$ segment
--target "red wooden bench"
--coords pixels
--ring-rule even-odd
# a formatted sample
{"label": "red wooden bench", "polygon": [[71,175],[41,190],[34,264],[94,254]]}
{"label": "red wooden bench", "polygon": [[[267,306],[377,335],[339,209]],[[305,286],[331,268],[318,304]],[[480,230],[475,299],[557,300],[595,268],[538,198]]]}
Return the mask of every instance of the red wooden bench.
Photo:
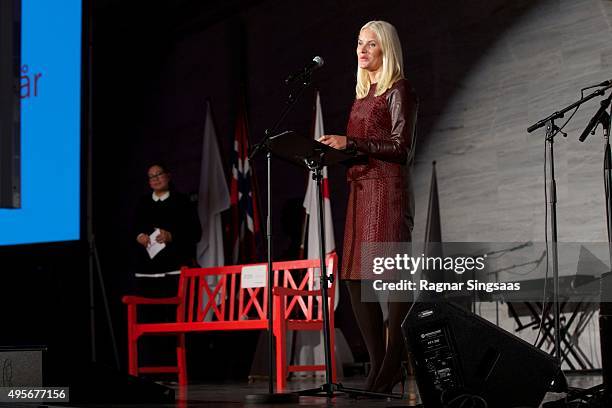
{"label": "red wooden bench", "polygon": [[[185,350],[185,334],[189,332],[240,330],[264,330],[268,329],[267,308],[267,290],[263,288],[241,288],[241,272],[246,265],[204,268],[182,268],[177,297],[153,299],[135,296],[124,296],[123,301],[127,306],[128,336],[128,370],[131,375],[158,373],[177,373],[179,385],[184,385],[188,383]],[[273,263],[274,276],[273,299],[273,331],[276,347],[276,382],[278,391],[285,389],[288,372],[325,370],[325,365],[287,365],[287,352],[286,339],[288,330],[322,330],[322,302],[321,290],[317,289],[319,278],[314,276],[320,265],[319,260],[299,260]],[[149,335],[177,335],[177,366],[138,366],[138,339]],[[138,323],[137,318],[137,308],[143,305],[177,305],[176,322],[156,323]],[[338,256],[334,253],[327,256],[327,271],[335,277],[328,292],[329,310],[333,311]],[[331,351],[335,350],[333,312],[330,316],[330,335]],[[335,358],[332,357],[332,381],[336,381]],[[219,280],[215,285],[209,285],[207,278],[212,276]],[[207,315],[212,314],[212,319],[205,321]]]}

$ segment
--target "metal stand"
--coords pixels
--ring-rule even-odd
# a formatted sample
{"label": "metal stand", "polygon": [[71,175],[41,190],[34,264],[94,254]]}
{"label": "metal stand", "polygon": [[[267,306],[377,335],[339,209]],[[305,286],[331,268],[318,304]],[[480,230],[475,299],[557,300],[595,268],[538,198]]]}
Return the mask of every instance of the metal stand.
{"label": "metal stand", "polygon": [[267,176],[267,204],[266,227],[267,257],[267,266],[268,274],[267,291],[268,303],[267,308],[268,330],[268,351],[269,355],[268,364],[268,375],[269,379],[268,388],[268,393],[264,394],[250,394],[245,397],[245,402],[253,404],[288,403],[296,403],[299,397],[293,393],[274,393],[273,378],[274,378],[273,339],[273,317],[272,313],[273,305],[273,297],[272,293],[273,281],[272,222],[271,189],[272,185],[271,180],[271,153],[269,145],[270,139],[284,118],[295,105],[299,97],[310,84],[310,76],[306,75],[296,91],[291,93],[285,106],[279,117],[272,127],[265,130],[265,135],[263,140],[254,146],[249,156],[250,160],[262,150],[266,150]]}
{"label": "metal stand", "polygon": [[554,160],[554,138],[559,129],[555,126],[553,118],[546,125],[547,156],[550,168],[550,177],[547,183],[551,226],[551,241],[553,280],[553,307],[554,327],[555,355],[561,365],[562,355],[560,341],[560,319],[559,296],[558,252],[557,241],[558,243],[556,208],[557,199],[556,194],[556,183],[554,169],[555,169]]}
{"label": "metal stand", "polygon": [[[579,401],[589,407],[608,407],[612,401],[610,397],[610,389],[609,385],[612,381],[612,350],[608,350],[609,343],[612,339],[612,305],[602,300],[600,306],[600,328],[602,352],[603,383],[594,387],[585,390],[577,389],[570,390],[565,398],[542,405],[547,408],[558,407],[567,407],[575,402]],[[611,102],[612,94],[602,102],[600,108],[591,120],[579,139],[582,143],[589,133],[594,134],[594,130],[599,123],[603,124],[604,134],[604,185],[606,200],[606,209],[608,240],[609,245],[612,245],[612,162],[610,154],[610,145],[609,141],[611,121],[607,109]],[[552,150],[552,138],[549,138],[549,131],[555,134],[554,119],[562,117],[564,113],[599,95],[603,95],[612,85],[602,83],[602,88],[562,110],[535,124],[528,128],[528,133],[542,126],[542,121],[547,121],[547,140],[550,144],[550,153],[552,180],[550,188],[552,202],[554,190],[554,168]],[[554,278],[555,292],[555,349],[560,357],[558,323],[557,319],[558,313],[558,276]],[[600,281],[600,288],[602,296],[607,291],[603,275]],[[555,257],[552,262],[556,262],[556,226],[554,223],[554,243],[553,250]],[[609,247],[610,264],[612,267],[612,246]],[[551,210],[551,217],[557,213],[552,213],[554,206]]]}
{"label": "metal stand", "polygon": [[558,134],[560,130],[554,123],[555,120],[563,117],[566,113],[593,98],[604,94],[612,85],[607,85],[566,107],[561,110],[554,113],[532,125],[526,130],[530,133],[546,125],[547,156],[550,163],[550,180],[548,181],[549,201],[551,217],[551,228],[553,264],[553,283],[554,319],[555,347],[554,351],[560,365],[561,363],[560,332],[560,315],[558,298],[559,292],[558,265],[557,238],[556,201],[556,184],[554,174],[554,137]]}
{"label": "metal stand", "polygon": [[322,174],[324,153],[321,153],[320,160],[317,162],[310,161],[309,166],[314,173],[312,174],[317,186],[318,206],[318,214],[319,244],[321,268],[320,269],[320,285],[322,292],[323,326],[326,372],[326,381],[330,384],[332,376],[331,372],[332,362],[330,340],[329,310],[328,295],[329,283],[333,282],[334,277],[327,274],[327,270],[325,248],[325,243],[324,204],[324,200],[322,190],[322,182],[323,176]]}
{"label": "metal stand", "polygon": [[[612,304],[604,299],[606,293],[611,293],[610,283],[611,275],[607,272],[600,281],[600,294],[601,292],[599,321],[600,329],[600,339],[602,359],[603,393],[608,399],[612,393],[612,346],[610,345],[612,340]],[[605,112],[599,119],[603,126],[604,136],[604,162],[603,166],[605,199],[606,203],[606,211],[607,231],[609,247],[610,264],[612,267],[612,163],[610,141],[609,143],[611,122],[609,113]],[[612,94],[607,100],[608,105]]]}
{"label": "metal stand", "polygon": [[105,286],[98,253],[93,232],[88,236],[89,252],[89,297],[90,319],[91,349],[91,362],[97,362],[96,327],[96,316],[95,287],[96,281],[100,288],[100,294],[103,304],[113,352],[114,362],[115,369],[120,370],[120,363],[116,340],[105,288]]}
{"label": "metal stand", "polygon": [[[554,328],[554,343],[555,341],[554,353],[560,367],[562,362],[561,341],[559,300],[558,302],[559,292],[558,259],[557,236],[556,204],[557,200],[556,193],[556,183],[554,175],[554,138],[561,130],[554,124],[554,120],[564,117],[565,113],[580,106],[580,105],[593,98],[604,94],[606,90],[612,87],[610,84],[602,87],[596,91],[545,118],[530,126],[527,130],[530,133],[537,129],[546,126],[547,157],[550,164],[550,178],[547,182],[547,187],[549,195],[549,200],[551,224],[552,252],[553,274],[553,298]],[[564,385],[555,384],[558,392],[564,391]]]}
{"label": "metal stand", "polygon": [[[268,302],[267,307],[268,329],[268,351],[269,355],[268,368],[268,393],[262,394],[250,394],[245,396],[245,402],[252,404],[268,404],[297,403],[299,399],[297,395],[293,393],[275,393],[273,384],[274,372],[274,362],[273,357],[274,353],[273,336],[273,303],[272,288],[274,284],[272,258],[273,260],[272,245],[272,227],[271,216],[272,212],[271,201],[271,152],[266,145],[267,177],[267,210],[266,229],[267,251],[267,267],[268,275],[267,290]],[[265,143],[269,138],[269,132],[267,129]]]}
{"label": "metal stand", "polygon": [[108,301],[106,294],[104,280],[97,249],[93,227],[93,145],[92,147],[93,139],[93,94],[92,90],[93,78],[92,68],[93,52],[93,6],[90,0],[88,3],[88,10],[89,30],[87,38],[88,44],[87,77],[88,75],[87,138],[87,201],[86,214],[87,226],[89,286],[89,295],[91,350],[91,362],[97,362],[96,325],[95,283],[97,282],[100,288],[105,313],[113,351],[115,367],[118,371],[120,368],[119,356]]}
{"label": "metal stand", "polygon": [[319,238],[319,249],[321,262],[320,285],[322,293],[322,305],[324,344],[324,353],[326,369],[326,382],[317,388],[303,390],[296,393],[300,395],[319,395],[328,397],[332,397],[337,393],[344,393],[356,396],[366,396],[378,398],[391,398],[402,399],[402,394],[389,394],[372,392],[355,388],[344,387],[341,383],[332,383],[331,365],[332,361],[330,339],[330,333],[328,295],[328,284],[332,282],[335,277],[327,275],[325,260],[325,235],[324,212],[324,202],[322,188],[322,171],[325,158],[325,153],[321,152],[317,160],[312,159],[306,160],[306,165],[313,173],[313,178],[316,182],[318,199],[317,204]]}
{"label": "metal stand", "polygon": [[[612,340],[612,304],[605,299],[606,293],[612,292],[612,286],[610,282],[612,276],[609,271],[600,278],[600,315],[599,319],[601,352],[602,356],[602,370],[603,382],[597,386],[577,392],[573,397],[589,401],[589,406],[608,406],[612,401],[612,350],[610,344]],[[612,267],[612,163],[609,139],[611,128],[611,118],[607,111],[612,99],[612,94],[601,102],[600,108],[580,137],[582,143],[589,134],[594,134],[597,126],[601,123],[603,128],[604,142],[604,155],[603,164],[604,186],[606,206],[606,220],[609,248],[609,260]]]}
{"label": "metal stand", "polygon": [[[606,293],[612,292],[612,286],[610,282],[612,275],[608,272],[601,277],[600,282],[600,314],[599,318],[601,351],[602,357],[602,369],[603,383],[588,390],[595,395],[590,400],[595,401],[599,398],[609,403],[611,399],[612,389],[612,350],[610,344],[612,340],[612,304],[605,299]],[[601,123],[603,128],[604,142],[604,155],[603,164],[604,186],[606,206],[606,220],[609,249],[609,257],[611,267],[612,265],[612,163],[609,139],[610,138],[611,124],[610,114],[607,111],[612,99],[612,94],[601,103],[601,107],[591,121],[579,139],[581,142],[585,140],[589,133],[594,134],[597,126]]]}
{"label": "metal stand", "polygon": [[325,368],[326,383],[316,389],[310,390],[299,391],[298,394],[305,395],[312,395],[320,393],[324,393],[331,397],[334,391],[331,380],[332,376],[331,367],[332,361],[330,339],[329,312],[328,297],[328,284],[333,281],[334,277],[329,277],[327,273],[325,258],[325,232],[323,208],[322,179],[323,162],[325,154],[322,151],[318,160],[306,160],[306,164],[309,170],[313,172],[312,176],[316,183],[317,189],[317,221],[319,233],[319,253],[321,265],[320,270],[320,286],[322,293],[322,303],[323,328]]}

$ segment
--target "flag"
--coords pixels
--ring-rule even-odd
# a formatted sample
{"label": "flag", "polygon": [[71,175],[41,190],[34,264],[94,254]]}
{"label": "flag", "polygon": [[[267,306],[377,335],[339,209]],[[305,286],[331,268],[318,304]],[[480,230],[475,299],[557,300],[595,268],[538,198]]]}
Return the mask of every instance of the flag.
{"label": "flag", "polygon": [[[310,172],[308,184],[303,205],[308,219],[307,236],[307,254],[306,259],[320,259],[318,212],[318,197],[316,181],[312,178],[313,172]],[[323,198],[323,218],[325,238],[325,254],[327,255],[335,250],[335,242],[331,208],[327,167],[322,168],[322,182],[321,186]],[[313,135],[315,140],[325,134],[323,120],[319,91],[317,91],[315,101],[315,110],[313,131]],[[336,285],[334,311],[337,306],[339,301],[339,285]],[[315,271],[315,276],[321,272]]]}
{"label": "flag", "polygon": [[[432,161],[432,172],[429,196],[424,244],[424,254],[428,257],[443,257],[441,227],[438,192],[436,169],[436,162]],[[448,277],[444,270],[437,270],[435,267],[431,269],[423,269],[424,278],[433,282],[445,282]]]}
{"label": "flag", "polygon": [[[440,216],[439,201],[436,170],[436,162],[432,161],[432,171],[430,189],[428,207],[425,236],[425,243],[441,243],[442,241]],[[427,246],[426,253],[429,256],[429,251],[433,251],[433,247]]]}
{"label": "flag", "polygon": [[234,149],[232,155],[232,176],[230,186],[230,198],[232,213],[231,230],[231,242],[232,264],[238,264],[248,263],[257,260],[257,238],[260,232],[260,222],[253,172],[248,156],[249,148],[247,125],[245,111],[241,109],[237,118],[234,137]]}
{"label": "flag", "polygon": [[[436,166],[436,162],[432,161],[432,171],[426,223],[426,227],[424,243],[424,252],[425,256],[429,257],[444,258],[444,251],[442,241],[440,208],[439,207],[439,198],[437,182]],[[457,282],[457,275],[453,272],[449,272],[444,269],[439,269],[435,267],[429,269],[423,268],[423,277],[430,282]],[[433,298],[438,298],[446,295],[425,292],[421,296],[422,299]],[[454,293],[454,301],[458,303],[463,303],[463,298]]]}
{"label": "flag", "polygon": [[[316,182],[312,178],[312,173],[311,171],[303,206],[308,217],[307,247],[307,259],[320,259],[318,216],[318,198]],[[335,250],[335,242],[331,208],[327,167],[323,167],[322,172],[323,214],[325,230],[325,251],[326,255]],[[316,93],[314,126],[313,131],[315,140],[325,134],[319,92]]]}
{"label": "flag", "polygon": [[206,119],[203,137],[201,167],[198,198],[198,213],[202,229],[202,236],[197,245],[197,262],[201,267],[220,266],[225,265],[221,213],[230,207],[230,199],[217,141],[217,137],[211,111],[210,102],[207,102],[206,111]]}

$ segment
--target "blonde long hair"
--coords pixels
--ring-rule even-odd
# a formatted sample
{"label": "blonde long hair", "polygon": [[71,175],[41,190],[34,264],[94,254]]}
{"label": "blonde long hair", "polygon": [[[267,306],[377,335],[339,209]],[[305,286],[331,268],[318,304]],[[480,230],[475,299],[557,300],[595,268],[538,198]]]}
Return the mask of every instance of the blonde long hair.
{"label": "blonde long hair", "polygon": [[[404,78],[403,69],[403,58],[401,46],[398,34],[394,26],[385,21],[369,21],[359,30],[361,31],[367,28],[371,30],[377,35],[380,45],[382,53],[382,69],[377,84],[375,96],[379,96],[389,89],[398,80]],[[371,85],[368,73],[365,69],[357,67],[356,99],[364,98],[368,93]]]}

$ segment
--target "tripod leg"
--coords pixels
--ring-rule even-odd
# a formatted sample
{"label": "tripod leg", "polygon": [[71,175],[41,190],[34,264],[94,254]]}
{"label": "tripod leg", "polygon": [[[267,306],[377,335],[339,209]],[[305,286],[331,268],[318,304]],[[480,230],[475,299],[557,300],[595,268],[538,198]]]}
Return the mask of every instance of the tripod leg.
{"label": "tripod leg", "polygon": [[120,369],[120,363],[115,334],[107,298],[104,281],[103,277],[98,253],[96,244],[94,239],[92,238],[93,253],[95,261],[97,272],[98,281],[100,285],[101,295],[103,302],[105,310],[110,337],[111,343],[112,344],[114,357],[116,369]]}
{"label": "tripod leg", "polygon": [[329,318],[330,324],[330,349],[332,353],[331,364],[332,365],[331,370],[332,374],[331,383],[337,383],[337,369],[336,365],[337,361],[336,355],[337,356],[335,344],[335,328],[334,321],[333,304],[330,304],[330,310],[332,311]]}

